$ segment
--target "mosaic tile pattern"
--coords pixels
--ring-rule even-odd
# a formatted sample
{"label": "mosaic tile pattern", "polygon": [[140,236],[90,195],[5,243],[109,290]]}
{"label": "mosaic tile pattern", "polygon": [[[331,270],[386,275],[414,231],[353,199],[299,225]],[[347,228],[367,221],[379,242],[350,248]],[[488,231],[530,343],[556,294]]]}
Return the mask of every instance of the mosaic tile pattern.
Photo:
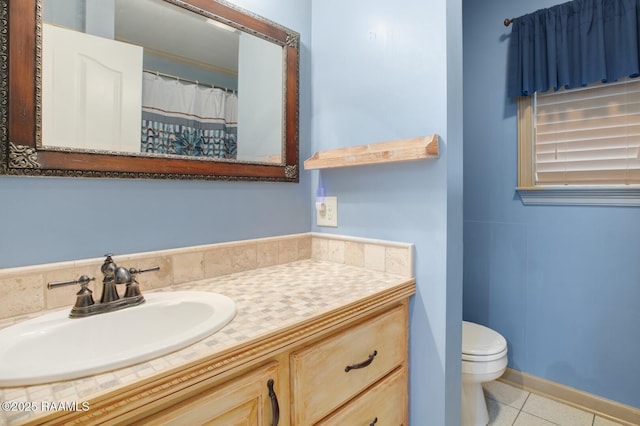
{"label": "mosaic tile pattern", "polygon": [[[0,401],[9,402],[75,401],[82,402],[102,392],[126,385],[187,363],[197,358],[213,354],[311,317],[319,316],[328,311],[388,289],[405,282],[409,277],[323,260],[308,259],[196,281],[187,284],[162,288],[154,291],[189,290],[211,291],[226,295],[236,302],[238,312],[233,321],[218,333],[184,349],[144,363],[87,378],[44,385],[13,388],[0,388]],[[9,424],[27,419],[29,412],[0,412],[0,425]],[[0,322],[4,327],[16,320]]]}
{"label": "mosaic tile pattern", "polygon": [[[156,289],[202,279],[310,258],[312,234],[307,233],[189,247],[132,254],[114,254],[114,259],[118,265],[142,269],[160,266],[159,271],[143,275],[139,280],[147,289],[151,288]],[[77,287],[71,286],[48,290],[47,283],[51,281],[66,281],[76,279],[83,274],[93,277],[98,277],[98,282],[92,282],[88,288],[99,294],[100,269],[104,258],[95,258],[72,261],[12,268],[0,269],[0,319],[9,318],[67,306],[73,303]]]}
{"label": "mosaic tile pattern", "polygon": [[[413,246],[409,244],[319,233],[307,233],[205,245],[141,253],[113,255],[117,265],[142,269],[160,266],[159,271],[143,275],[139,280],[145,289],[158,289],[208,278],[307,259],[318,259],[411,277],[413,273]],[[53,281],[66,281],[76,279],[82,275],[98,278],[97,282],[92,282],[88,287],[99,295],[102,258],[96,258],[22,267],[0,269],[0,320],[67,306],[73,303],[77,287],[71,286],[47,290],[47,283]]]}

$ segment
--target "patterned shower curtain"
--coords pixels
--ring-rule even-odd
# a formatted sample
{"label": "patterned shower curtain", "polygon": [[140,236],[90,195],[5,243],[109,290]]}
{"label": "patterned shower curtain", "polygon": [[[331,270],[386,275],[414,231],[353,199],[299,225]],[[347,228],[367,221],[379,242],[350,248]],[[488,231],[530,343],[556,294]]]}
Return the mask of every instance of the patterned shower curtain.
{"label": "patterned shower curtain", "polygon": [[145,72],[143,75],[142,120],[141,152],[204,157],[226,159],[236,159],[237,153],[237,95],[217,88],[211,88]]}

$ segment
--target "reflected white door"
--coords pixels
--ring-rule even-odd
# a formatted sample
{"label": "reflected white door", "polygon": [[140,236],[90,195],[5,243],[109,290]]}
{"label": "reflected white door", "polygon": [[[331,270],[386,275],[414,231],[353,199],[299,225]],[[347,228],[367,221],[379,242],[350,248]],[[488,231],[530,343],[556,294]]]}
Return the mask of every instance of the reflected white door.
{"label": "reflected white door", "polygon": [[43,28],[42,119],[43,146],[49,146],[132,152],[140,152],[142,73],[142,57],[143,51],[141,47],[44,24]]}

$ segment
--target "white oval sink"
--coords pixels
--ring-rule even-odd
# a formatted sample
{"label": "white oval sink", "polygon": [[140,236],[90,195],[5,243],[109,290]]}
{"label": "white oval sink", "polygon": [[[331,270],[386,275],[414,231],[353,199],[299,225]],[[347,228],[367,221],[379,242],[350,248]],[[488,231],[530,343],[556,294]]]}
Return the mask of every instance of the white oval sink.
{"label": "white oval sink", "polygon": [[232,320],[236,313],[235,303],[228,297],[215,293],[191,291],[152,293],[145,295],[146,303],[117,311],[81,318],[68,319],[69,309],[43,315],[0,330],[0,386],[20,386],[72,379],[108,371],[151,359],[185,347],[221,329]]}

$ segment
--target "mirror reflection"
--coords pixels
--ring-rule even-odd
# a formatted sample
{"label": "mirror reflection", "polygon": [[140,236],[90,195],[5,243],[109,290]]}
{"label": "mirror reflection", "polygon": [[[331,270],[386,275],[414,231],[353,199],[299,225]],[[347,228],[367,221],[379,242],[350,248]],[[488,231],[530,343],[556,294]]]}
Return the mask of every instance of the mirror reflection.
{"label": "mirror reflection", "polygon": [[282,164],[284,145],[283,49],[279,45],[163,0],[120,0],[98,1],[74,0],[43,0],[42,11],[42,148],[116,152],[147,156],[180,156],[229,161]]}

